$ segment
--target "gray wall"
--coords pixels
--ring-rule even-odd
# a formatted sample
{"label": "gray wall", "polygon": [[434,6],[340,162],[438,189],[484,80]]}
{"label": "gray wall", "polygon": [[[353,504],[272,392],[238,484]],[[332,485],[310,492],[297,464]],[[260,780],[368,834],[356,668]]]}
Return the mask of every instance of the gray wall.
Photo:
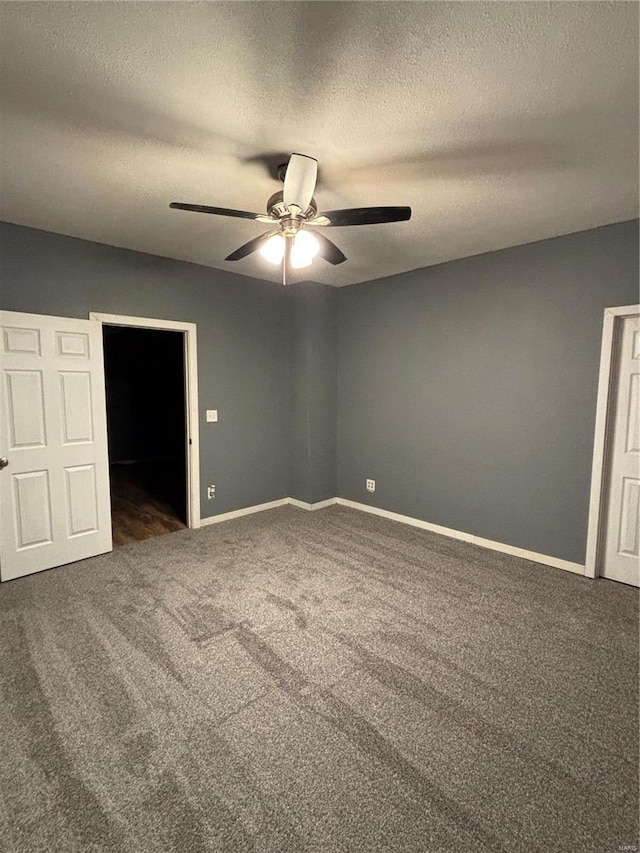
{"label": "gray wall", "polygon": [[[220,423],[207,426],[201,413],[202,517],[291,495],[309,503],[338,495],[497,541],[583,563],[603,307],[638,302],[638,222],[633,221],[471,258],[338,290],[311,283],[284,290],[281,285],[0,222],[0,308],[84,318],[92,311],[184,320],[198,324],[200,410],[219,408]],[[217,483],[215,502],[206,500],[206,484]],[[363,488],[367,476],[377,480],[374,496]]]}
{"label": "gray wall", "polygon": [[[462,260],[342,289],[339,293],[338,404],[338,495],[493,540],[577,562],[584,563],[599,359],[604,307],[638,303],[638,221],[632,221]],[[374,496],[364,490],[367,476],[377,480]]]}
{"label": "gray wall", "polygon": [[289,290],[291,317],[291,481],[290,496],[311,504],[336,496],[337,438],[337,305],[338,291],[334,288],[314,283],[298,284]]}
{"label": "gray wall", "polygon": [[[289,483],[289,316],[287,294],[280,285],[198,266],[0,222],[0,309],[75,317],[87,319],[90,311],[187,321],[198,325],[198,356],[202,500],[201,509],[203,517],[288,496]],[[219,423],[206,425],[202,414],[207,407],[219,409]],[[216,483],[216,500],[206,500],[206,484]]]}

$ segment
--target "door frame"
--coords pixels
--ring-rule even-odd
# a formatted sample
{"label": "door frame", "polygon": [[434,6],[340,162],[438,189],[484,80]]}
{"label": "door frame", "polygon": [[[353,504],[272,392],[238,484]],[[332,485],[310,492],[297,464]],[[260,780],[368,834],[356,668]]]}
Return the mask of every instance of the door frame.
{"label": "door frame", "polygon": [[626,306],[605,308],[604,317],[598,387],[588,524],[587,545],[585,567],[585,577],[592,578],[599,577],[602,566],[602,551],[604,540],[604,524],[606,516],[606,498],[605,494],[609,464],[609,455],[614,416],[612,403],[616,374],[615,355],[622,319],[640,314],[640,304]]}
{"label": "door frame", "polygon": [[200,474],[197,355],[197,324],[187,322],[109,314],[97,312],[90,312],[89,319],[104,325],[126,326],[150,329],[160,329],[183,332],[183,340],[185,387],[185,411],[187,438],[186,446],[187,494],[187,527],[199,529],[201,520],[200,505]]}

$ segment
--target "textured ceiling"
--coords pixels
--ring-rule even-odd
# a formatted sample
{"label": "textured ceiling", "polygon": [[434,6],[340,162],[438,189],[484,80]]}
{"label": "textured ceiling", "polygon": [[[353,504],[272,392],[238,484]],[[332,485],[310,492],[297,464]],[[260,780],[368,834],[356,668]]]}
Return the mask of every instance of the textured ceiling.
{"label": "textured ceiling", "polygon": [[268,197],[278,189],[266,165],[279,152],[301,151],[320,160],[320,180],[316,193],[319,209],[373,205],[412,205],[411,222],[326,230],[350,259],[336,269],[317,259],[304,278],[343,285],[635,217],[638,211],[638,4],[622,2],[347,2],[68,3],[4,2],[0,4],[1,50],[1,219],[87,239],[269,279],[279,276],[259,255],[231,264],[223,257],[266,227],[256,222],[168,210],[172,200],[263,211]]}

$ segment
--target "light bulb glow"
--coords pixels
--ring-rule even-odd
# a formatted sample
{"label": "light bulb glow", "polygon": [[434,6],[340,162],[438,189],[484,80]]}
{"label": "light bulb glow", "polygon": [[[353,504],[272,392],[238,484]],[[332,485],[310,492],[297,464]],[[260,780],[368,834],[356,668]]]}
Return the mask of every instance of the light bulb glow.
{"label": "light bulb glow", "polygon": [[310,265],[313,259],[317,254],[320,248],[318,241],[313,234],[300,229],[296,235],[291,252],[291,266],[296,269],[304,268]]}
{"label": "light bulb glow", "polygon": [[271,238],[264,243],[260,249],[260,252],[265,259],[271,263],[276,265],[282,263],[285,249],[285,242],[282,234],[274,234]]}
{"label": "light bulb glow", "polygon": [[[295,235],[291,251],[291,268],[298,269],[309,266],[319,251],[320,246],[315,236],[311,233],[300,229]],[[283,233],[278,233],[271,236],[260,248],[260,252],[265,259],[275,265],[282,264],[285,252],[285,239]]]}

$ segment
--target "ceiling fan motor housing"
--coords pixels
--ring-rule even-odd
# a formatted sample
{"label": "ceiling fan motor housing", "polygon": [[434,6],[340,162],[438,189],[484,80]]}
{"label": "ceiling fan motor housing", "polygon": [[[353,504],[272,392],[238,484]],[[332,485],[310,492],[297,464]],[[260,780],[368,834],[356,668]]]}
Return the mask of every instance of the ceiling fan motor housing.
{"label": "ceiling fan motor housing", "polygon": [[[278,191],[271,196],[267,203],[267,213],[273,218],[279,220],[286,218],[291,218],[291,214],[288,208],[283,201],[283,191]],[[312,198],[307,209],[302,215],[301,219],[309,219],[317,216],[317,204],[314,198]]]}

